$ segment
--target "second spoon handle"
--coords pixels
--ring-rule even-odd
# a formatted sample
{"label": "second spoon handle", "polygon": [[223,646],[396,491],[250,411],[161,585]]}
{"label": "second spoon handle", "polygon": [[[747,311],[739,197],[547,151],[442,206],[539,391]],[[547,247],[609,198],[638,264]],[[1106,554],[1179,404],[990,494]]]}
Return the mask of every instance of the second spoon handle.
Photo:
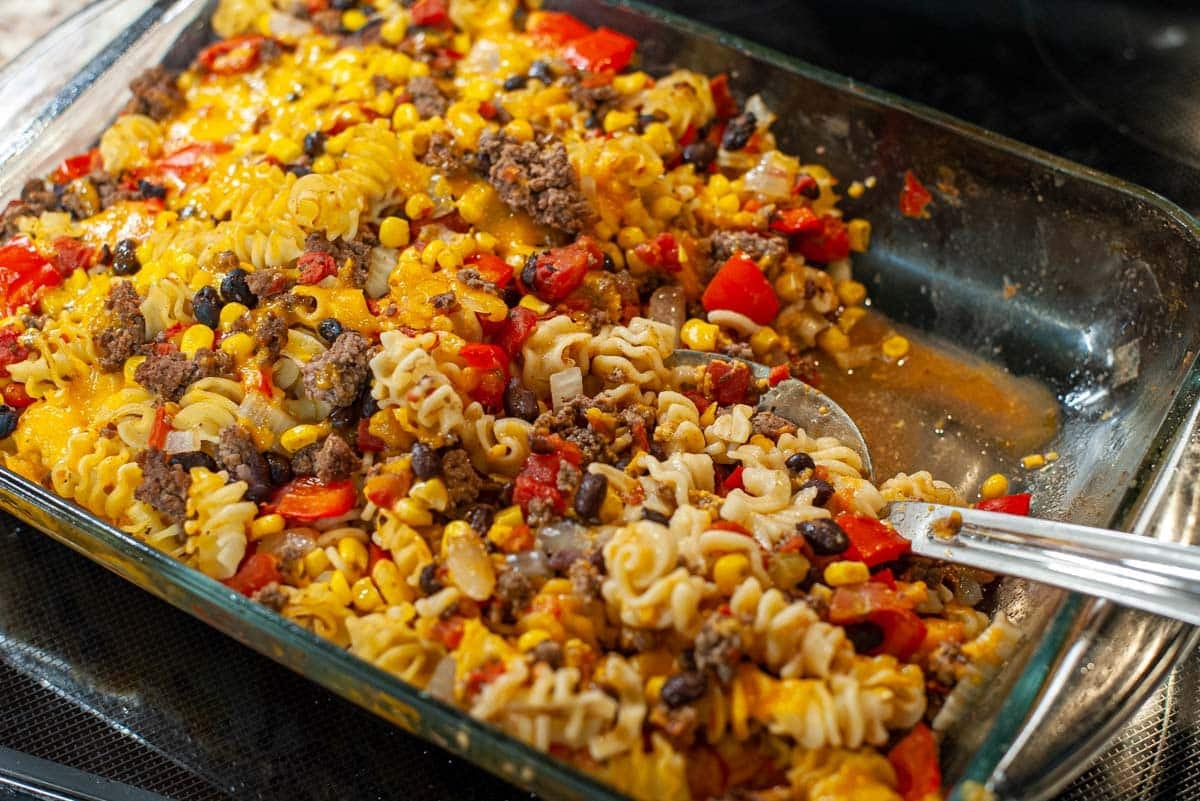
{"label": "second spoon handle", "polygon": [[910,540],[914,553],[1037,581],[1092,596],[1103,597],[1121,605],[1140,609],[1200,626],[1200,547],[1161,541],[1137,535],[1048,520],[921,502],[899,502],[892,504],[889,520],[898,532]]}

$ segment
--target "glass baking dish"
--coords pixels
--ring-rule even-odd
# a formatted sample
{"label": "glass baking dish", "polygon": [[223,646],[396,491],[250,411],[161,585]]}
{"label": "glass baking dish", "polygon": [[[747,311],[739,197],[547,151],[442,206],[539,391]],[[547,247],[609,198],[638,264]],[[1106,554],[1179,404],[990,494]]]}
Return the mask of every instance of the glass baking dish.
{"label": "glass baking dish", "polygon": [[[855,263],[878,308],[898,321],[1049,385],[1060,401],[1061,427],[1047,449],[1061,454],[1053,468],[1030,476],[1039,516],[1131,529],[1160,539],[1194,540],[1200,376],[1193,362],[1200,345],[1200,230],[1191,216],[1151,193],[666,13],[635,4],[565,0],[546,4],[639,37],[644,67],[656,73],[677,66],[730,74],[736,92],[761,94],[780,117],[775,129],[783,147],[827,166],[846,181],[874,177],[879,185],[846,208],[874,223],[873,248]],[[1007,578],[996,601],[1026,635],[1019,649],[945,740],[946,778],[954,796],[981,782],[1003,798],[1045,798],[1080,772],[1177,660],[1197,643],[1189,627]],[[532,791],[559,798],[615,799],[619,796],[588,778],[439,702],[7,471],[0,471],[0,507],[174,605],[365,708]],[[64,156],[89,147],[125,99],[127,82],[150,63],[183,66],[211,37],[206,21],[214,3],[198,0],[146,3],[100,0],[0,72],[0,116],[7,134],[0,146],[0,199],[15,196],[27,175],[46,172]],[[992,458],[947,436],[947,445],[919,455],[920,465],[973,486],[989,468]],[[901,217],[896,199],[906,169],[912,169],[935,188],[934,214],[921,222]]]}

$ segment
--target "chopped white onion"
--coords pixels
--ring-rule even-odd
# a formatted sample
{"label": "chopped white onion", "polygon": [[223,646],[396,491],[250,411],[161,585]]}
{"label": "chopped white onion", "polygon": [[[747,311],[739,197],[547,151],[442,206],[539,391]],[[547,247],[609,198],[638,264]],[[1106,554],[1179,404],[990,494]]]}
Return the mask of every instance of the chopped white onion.
{"label": "chopped white onion", "polygon": [[474,600],[481,601],[488,599],[494,591],[496,580],[495,569],[482,539],[472,531],[453,533],[447,536],[444,545],[446,555],[444,562],[451,580],[465,595]]}
{"label": "chopped white onion", "polygon": [[528,551],[508,555],[505,560],[509,567],[529,579],[547,579],[553,577],[553,571],[550,566],[546,555],[540,551]]}
{"label": "chopped white onion", "polygon": [[743,180],[745,189],[771,198],[785,199],[791,196],[799,166],[795,161],[783,155],[776,150],[772,150],[763,154],[756,165],[744,175]]}
{"label": "chopped white onion", "polygon": [[238,414],[255,425],[267,427],[277,435],[296,425],[296,420],[266,400],[262,394],[256,391],[247,392],[247,394],[238,408]]}
{"label": "chopped white onion", "polygon": [[677,285],[661,286],[653,292],[649,302],[649,312],[651,319],[672,326],[678,333],[686,319],[686,300],[683,288]]}
{"label": "chopped white onion", "polygon": [[756,131],[761,132],[767,130],[777,117],[770,109],[760,95],[756,94],[748,99],[745,105],[744,110],[755,115]]}
{"label": "chopped white onion", "polygon": [[583,376],[579,367],[571,367],[551,376],[549,380],[551,392],[553,409],[559,409],[569,400],[583,394]]}
{"label": "chopped white onion", "polygon": [[186,453],[200,450],[201,443],[198,431],[193,430],[172,430],[166,434],[163,451],[169,454]]}
{"label": "chopped white onion", "polygon": [[272,35],[278,37],[288,37],[299,38],[309,33],[314,29],[312,24],[295,16],[275,10],[269,13],[267,26]]}
{"label": "chopped white onion", "polygon": [[751,336],[763,327],[744,315],[730,310],[715,309],[707,313],[708,322],[730,329],[744,336]]}
{"label": "chopped white onion", "polygon": [[447,654],[437,663],[425,688],[426,692],[437,699],[451,704],[455,703],[455,686],[456,664],[454,658]]}
{"label": "chopped white onion", "polygon": [[563,551],[575,551],[581,554],[590,547],[591,542],[586,528],[569,519],[565,519],[539,529],[536,539],[537,547],[547,555],[551,555]]}
{"label": "chopped white onion", "polygon": [[388,280],[392,271],[397,265],[398,257],[396,249],[377,245],[371,252],[366,280],[364,286],[364,291],[367,297],[374,299],[380,298],[387,294],[389,289]]}

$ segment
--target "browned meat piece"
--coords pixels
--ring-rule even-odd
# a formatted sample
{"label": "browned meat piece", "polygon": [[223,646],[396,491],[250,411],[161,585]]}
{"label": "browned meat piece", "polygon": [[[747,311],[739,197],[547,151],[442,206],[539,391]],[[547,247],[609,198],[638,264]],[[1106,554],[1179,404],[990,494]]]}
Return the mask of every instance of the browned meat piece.
{"label": "browned meat piece", "polygon": [[319,449],[313,454],[313,473],[321,482],[328,483],[348,479],[360,466],[360,460],[342,437],[337,434],[330,434]]}
{"label": "browned meat piece", "polygon": [[535,593],[534,587],[526,576],[517,570],[511,569],[502,572],[497,578],[494,595],[497,602],[492,604],[489,610],[494,617],[494,622],[498,624],[513,621],[522,608],[528,603]]}
{"label": "browned meat piece", "polygon": [[761,434],[773,440],[777,440],[783,434],[795,434],[798,430],[796,425],[784,418],[772,412],[766,411],[760,411],[754,415],[751,421],[753,430],[757,434]]}
{"label": "browned meat piece", "polygon": [[442,476],[447,488],[451,506],[455,508],[466,507],[477,499],[486,482],[474,468],[466,451],[460,447],[446,452],[442,458]]}
{"label": "browned meat piece", "polygon": [[439,89],[435,80],[428,76],[417,76],[410,79],[407,86],[407,91],[411,101],[422,118],[438,117],[445,113],[448,103],[446,98]]}
{"label": "browned meat piece", "polygon": [[532,649],[530,652],[531,657],[536,661],[544,662],[549,665],[552,669],[556,669],[562,666],[564,658],[564,652],[562,646],[557,642],[553,640],[544,640]]}
{"label": "browned meat piece", "polygon": [[272,582],[256,592],[252,596],[254,600],[279,613],[286,606],[287,600],[287,595],[281,590],[280,585],[276,582]]}
{"label": "browned meat piece", "polygon": [[133,97],[125,108],[126,112],[146,115],[158,121],[164,120],[183,107],[187,101],[177,87],[175,77],[160,65],[147,70],[129,84]]}
{"label": "browned meat piece", "polygon": [[427,149],[420,160],[425,164],[446,175],[454,175],[467,171],[467,161],[458,150],[455,145],[453,136],[447,132],[441,131],[431,135]]}
{"label": "browned meat piece", "polygon": [[497,294],[497,288],[495,284],[483,278],[477,270],[473,268],[466,268],[458,271],[457,276],[458,280],[464,283],[469,288],[488,292],[493,294]]}
{"label": "browned meat piece", "polygon": [[571,585],[573,594],[585,601],[595,600],[599,598],[603,579],[595,564],[589,558],[580,558],[573,562],[568,570],[568,575]]}
{"label": "browned meat piece", "polygon": [[557,434],[580,447],[582,454],[582,467],[594,461],[613,461],[609,442],[589,426],[586,416],[587,408],[598,407],[605,411],[613,411],[611,403],[599,403],[594,399],[583,396],[579,396],[566,402],[561,408],[549,410],[539,415],[534,423],[536,433],[542,435]]}
{"label": "browned meat piece", "polygon": [[120,281],[113,284],[105,303],[105,309],[109,316],[108,325],[93,336],[102,372],[113,372],[122,369],[126,360],[140,351],[145,342],[145,321],[140,309],[142,299],[129,281]]}
{"label": "browned meat piece", "polygon": [[151,449],[138,454],[137,462],[142,471],[142,481],[135,493],[135,498],[152,506],[173,523],[181,524],[187,519],[187,494],[192,480],[179,464],[171,464],[161,450]]}
{"label": "browned meat piece", "polygon": [[286,321],[281,317],[272,312],[268,311],[260,320],[255,332],[255,338],[272,359],[278,356],[288,339],[288,327]]}
{"label": "browned meat piece", "polygon": [[197,378],[220,376],[230,378],[236,378],[235,369],[235,363],[233,357],[221,350],[212,350],[205,348],[200,348],[194,358],[198,374]]}
{"label": "browned meat piece", "polygon": [[619,95],[611,84],[603,84],[595,86],[588,86],[582,81],[575,81],[571,87],[570,96],[580,107],[588,111],[597,112],[617,99]]}
{"label": "browned meat piece", "polygon": [[502,133],[486,132],[480,138],[476,161],[503,201],[511,208],[528,212],[538,223],[570,233],[578,233],[594,215],[579,187],[579,182],[562,142],[547,134],[532,142],[520,142]]}
{"label": "browned meat piece", "polygon": [[281,270],[271,269],[262,269],[246,275],[246,283],[252,293],[261,301],[282,293],[287,289],[287,278]]}
{"label": "browned meat piece", "polygon": [[29,214],[40,214],[45,211],[53,211],[61,208],[57,195],[42,179],[34,179],[29,181],[23,186],[20,200],[28,209]]}
{"label": "browned meat piece", "polygon": [[163,354],[152,351],[145,361],[138,365],[134,376],[136,381],[165,400],[175,402],[179,400],[190,385],[202,376],[200,367],[181,352],[175,351]]}
{"label": "browned meat piece", "polygon": [[310,18],[312,23],[323,33],[328,34],[338,34],[341,30],[341,24],[342,12],[336,9],[325,9],[312,14]]}
{"label": "browned meat piece", "polygon": [[711,670],[723,684],[727,684],[733,677],[737,666],[741,659],[741,645],[740,626],[737,620],[731,617],[719,617],[708,620],[701,628],[694,643],[694,658],[697,669],[701,671]]}
{"label": "browned meat piece", "polygon": [[141,191],[123,188],[119,178],[103,170],[98,170],[91,173],[88,178],[96,188],[102,209],[106,209],[119,202],[142,199],[143,195]]}
{"label": "browned meat piece", "polygon": [[216,461],[229,475],[231,481],[245,481],[248,487],[246,497],[257,502],[265,501],[270,495],[271,489],[270,471],[266,461],[258,449],[250,433],[241,426],[235,424],[227,427],[221,431],[216,452]]}
{"label": "browned meat piece", "polygon": [[346,406],[354,402],[370,375],[369,361],[373,353],[372,345],[357,332],[344,331],[337,339],[329,350],[312,360],[302,368],[303,383],[309,396],[315,400],[327,403],[335,408]]}
{"label": "browned meat piece", "polygon": [[719,231],[712,234],[709,240],[712,268],[715,270],[737,252],[741,252],[757,262],[765,258],[769,266],[779,263],[786,255],[788,251],[787,241],[783,237],[746,231]]}
{"label": "browned meat piece", "polygon": [[361,287],[365,282],[369,268],[372,251],[376,243],[360,239],[347,240],[343,239],[329,240],[319,232],[307,236],[304,249],[309,252],[326,253],[333,257],[339,269],[344,266],[348,259],[351,263],[349,281],[354,287]]}
{"label": "browned meat piece", "polygon": [[298,449],[291,457],[290,468],[294,475],[301,476],[310,476],[314,475],[316,471],[315,464],[316,455],[320,449],[321,445],[316,442]]}

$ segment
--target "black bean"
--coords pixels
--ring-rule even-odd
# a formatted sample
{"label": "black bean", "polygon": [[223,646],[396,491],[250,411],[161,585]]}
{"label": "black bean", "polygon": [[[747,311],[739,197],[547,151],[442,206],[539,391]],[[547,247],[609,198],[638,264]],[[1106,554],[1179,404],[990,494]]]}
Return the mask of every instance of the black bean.
{"label": "black bean", "polygon": [[118,242],[113,254],[113,260],[112,271],[118,275],[132,275],[137,273],[142,266],[136,255],[137,241],[130,239],[123,239]]}
{"label": "black bean", "polygon": [[603,260],[603,269],[607,272],[616,272],[616,267],[615,262],[609,253],[604,253]]}
{"label": "black bean", "polygon": [[505,303],[507,307],[512,308],[518,306],[523,296],[517,287],[510,285],[499,291],[499,296]]}
{"label": "black bean", "polygon": [[684,163],[694,165],[698,170],[705,171],[717,156],[717,147],[706,140],[701,140],[685,146],[682,152],[682,159]]}
{"label": "black bean", "polygon": [[463,518],[473,530],[481,536],[485,536],[490,529],[494,520],[496,509],[488,504],[476,504],[469,508]]}
{"label": "black bean", "polygon": [[853,646],[856,652],[861,654],[870,652],[879,647],[884,642],[884,633],[881,627],[875,623],[868,621],[847,624],[843,627],[846,636]]}
{"label": "black bean", "polygon": [[656,510],[643,508],[642,519],[658,523],[664,525],[669,525],[670,519],[668,516]]}
{"label": "black bean", "polygon": [[101,245],[97,258],[98,263],[106,266],[111,265],[113,256],[112,250],[107,243]]}
{"label": "black bean", "polygon": [[536,291],[537,263],[539,254],[535,253],[529,254],[522,269],[520,279],[526,290],[532,292]]}
{"label": "black bean", "polygon": [[360,402],[361,418],[369,418],[379,411],[378,401],[373,396],[368,388],[363,391]]}
{"label": "black bean", "polygon": [[253,308],[257,305],[258,299],[250,289],[247,282],[247,272],[239,266],[229,271],[222,280],[220,288],[221,299],[226,303],[238,302],[249,308]]}
{"label": "black bean", "polygon": [[834,555],[843,553],[850,545],[849,539],[843,530],[833,521],[829,519],[815,519],[798,524],[797,529],[817,555]]}
{"label": "black bean", "polygon": [[7,405],[0,405],[0,439],[6,438],[11,435],[16,428],[20,412],[16,409]]}
{"label": "black bean", "polygon": [[812,470],[815,466],[815,462],[809,454],[801,452],[797,452],[788,457],[784,464],[792,473],[800,473],[806,470]]}
{"label": "black bean", "polygon": [[801,491],[811,488],[816,488],[816,493],[812,503],[816,506],[824,506],[833,497],[835,490],[828,482],[818,478],[812,478],[801,485]]}
{"label": "black bean", "polygon": [[178,465],[185,471],[189,471],[194,467],[203,467],[212,472],[217,472],[219,468],[214,458],[202,451],[193,451],[174,454],[168,459],[169,463]]}
{"label": "black bean", "polygon": [[736,151],[744,148],[756,130],[757,119],[752,112],[746,111],[730,120],[723,135],[721,146],[728,151]]}
{"label": "black bean", "polygon": [[697,671],[689,671],[674,675],[667,679],[660,690],[660,700],[669,708],[678,708],[703,697],[707,687],[707,674]]}
{"label": "black bean", "polygon": [[143,198],[150,199],[156,198],[161,199],[165,198],[167,194],[167,188],[163,185],[152,182],[145,179],[139,179],[138,184],[139,191]]}
{"label": "black bean", "polygon": [[419,479],[424,480],[433,478],[441,473],[441,461],[434,449],[423,443],[417,442],[413,447],[411,453],[411,467],[415,476]]}
{"label": "black bean", "polygon": [[264,454],[264,458],[268,467],[271,483],[276,486],[281,486],[288,483],[292,479],[293,475],[290,462],[286,457],[274,452],[269,451]]}
{"label": "black bean", "polygon": [[217,328],[219,324],[219,317],[222,304],[216,289],[210,286],[205,286],[196,292],[193,298],[193,315],[196,321],[213,329]]}
{"label": "black bean", "polygon": [[539,416],[539,409],[536,394],[521,384],[520,379],[513,377],[507,382],[503,397],[505,411],[508,416],[518,418],[532,423]]}
{"label": "black bean", "polygon": [[584,122],[585,128],[592,129],[597,129],[602,127],[602,120],[596,113],[589,113]]}
{"label": "black bean", "polygon": [[327,135],[320,131],[314,131],[305,135],[303,142],[303,152],[311,158],[316,158],[323,154]]}
{"label": "black bean", "polygon": [[583,476],[576,492],[573,505],[574,510],[579,517],[586,520],[594,519],[598,513],[603,502],[608,488],[607,478],[601,474],[593,473],[588,473]]}
{"label": "black bean", "polygon": [[298,177],[303,177],[312,173],[312,169],[308,165],[296,163],[287,165],[285,171]]}
{"label": "black bean", "polygon": [[639,133],[643,132],[645,128],[654,123],[659,121],[657,117],[653,114],[643,114],[638,114],[636,121],[636,127]]}
{"label": "black bean", "polygon": [[[807,199],[812,200],[819,199],[821,190],[819,184],[814,178],[813,180],[803,181],[800,182],[800,194]],[[802,173],[802,177],[811,177],[806,173]]]}
{"label": "black bean", "polygon": [[529,78],[539,80],[548,85],[554,82],[554,73],[548,61],[539,59],[532,63],[527,74]]}
{"label": "black bean", "polygon": [[323,318],[318,325],[318,334],[329,343],[333,343],[344,331],[342,324],[337,320],[333,318]]}
{"label": "black bean", "polygon": [[513,91],[523,89],[526,85],[530,77],[526,75],[512,75],[505,80],[503,86],[504,90],[509,91]]}
{"label": "black bean", "polygon": [[440,591],[444,586],[437,576],[437,568],[435,564],[429,563],[423,568],[419,576],[419,586],[422,592],[426,595],[432,595]]}

